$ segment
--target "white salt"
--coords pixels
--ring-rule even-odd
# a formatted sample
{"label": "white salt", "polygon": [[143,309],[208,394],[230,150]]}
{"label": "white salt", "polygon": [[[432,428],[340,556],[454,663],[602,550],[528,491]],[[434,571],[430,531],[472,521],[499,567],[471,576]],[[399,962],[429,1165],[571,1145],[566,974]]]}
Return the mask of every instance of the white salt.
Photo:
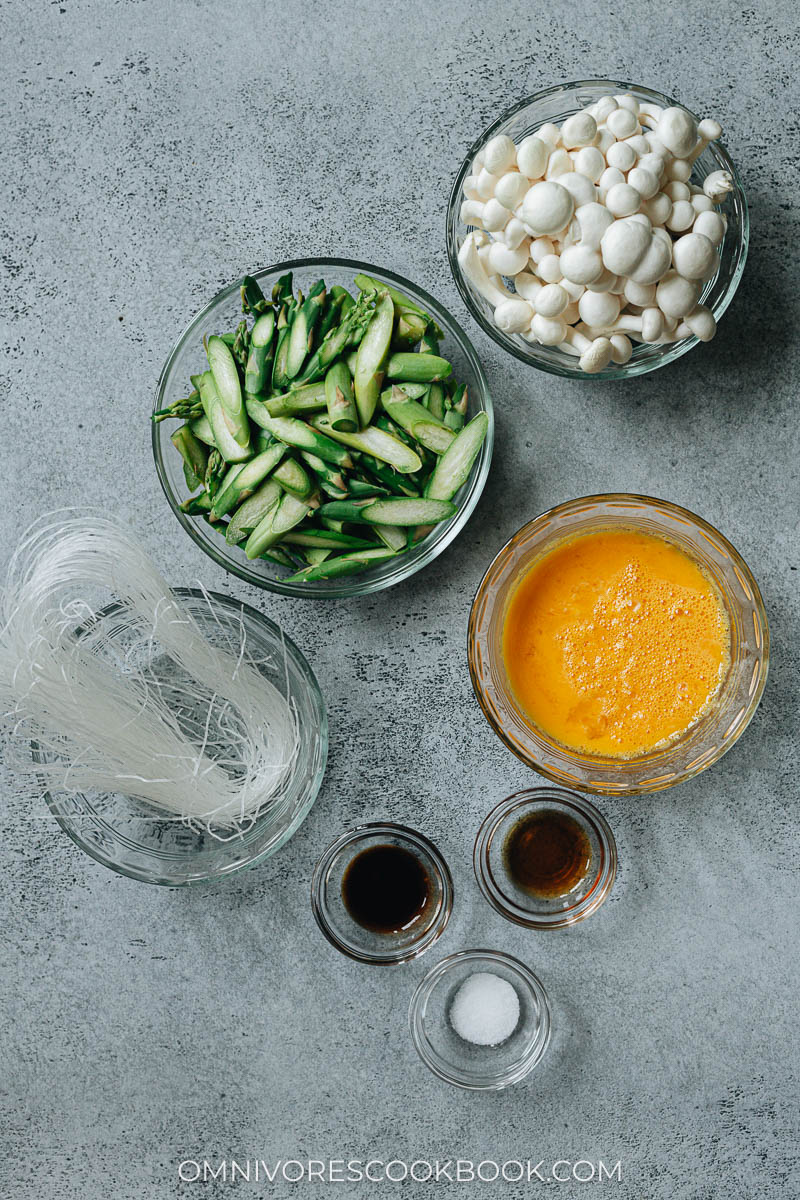
{"label": "white salt", "polygon": [[489,972],[475,972],[464,981],[456,994],[450,1010],[450,1022],[456,1033],[463,1039],[477,1045],[491,1046],[499,1044],[511,1036],[517,1025],[520,1013],[520,1004],[516,989],[506,980]]}

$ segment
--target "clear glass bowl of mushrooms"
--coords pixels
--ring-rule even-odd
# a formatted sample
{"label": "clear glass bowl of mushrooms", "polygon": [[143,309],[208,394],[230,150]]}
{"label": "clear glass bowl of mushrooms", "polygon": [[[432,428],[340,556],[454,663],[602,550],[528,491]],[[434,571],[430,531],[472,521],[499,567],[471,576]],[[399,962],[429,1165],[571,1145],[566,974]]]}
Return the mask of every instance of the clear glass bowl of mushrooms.
{"label": "clear glass bowl of mushrooms", "polygon": [[710,341],[739,284],[747,255],[749,222],[746,200],[735,166],[719,140],[722,131],[716,119],[700,119],[662,93],[626,82],[598,79],[563,84],[525,98],[501,115],[470,147],[454,185],[447,214],[447,249],[455,281],[470,312],[494,341],[522,361],[562,377],[618,379],[643,374],[677,359],[701,341]]}

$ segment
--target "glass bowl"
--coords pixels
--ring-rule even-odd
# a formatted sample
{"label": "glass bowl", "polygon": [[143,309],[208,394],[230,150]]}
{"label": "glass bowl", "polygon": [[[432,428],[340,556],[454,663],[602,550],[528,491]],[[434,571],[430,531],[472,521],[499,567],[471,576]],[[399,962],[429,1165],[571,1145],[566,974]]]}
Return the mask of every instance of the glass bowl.
{"label": "glass bowl", "polygon": [[[467,523],[481,495],[490,467],[493,442],[493,406],[482,366],[466,333],[441,304],[409,280],[366,263],[336,258],[307,258],[283,262],[251,273],[268,297],[277,278],[291,270],[303,290],[322,276],[329,288],[336,284],[354,289],[353,277],[362,271],[403,291],[438,322],[443,331],[442,352],[453,364],[454,376],[468,387],[468,419],[483,410],[489,417],[489,430],[467,481],[454,499],[459,511],[449,520],[441,523],[413,549],[359,573],[330,580],[288,582],[283,576],[292,572],[265,559],[248,560],[240,546],[232,546],[201,517],[190,516],[179,509],[187,494],[181,458],[169,440],[178,422],[164,421],[152,425],[152,445],[158,476],[173,513],[188,534],[205,553],[226,570],[253,584],[285,595],[334,598],[373,593],[402,581],[424,568],[448,546]],[[220,291],[191,321],[171,351],[159,379],[154,411],[167,406],[190,391],[189,375],[204,368],[203,337],[235,328],[241,318],[240,279]]]}
{"label": "glass bowl", "polygon": [[[508,920],[531,929],[555,929],[573,925],[596,912],[610,893],[616,876],[617,854],[614,836],[604,817],[592,804],[576,793],[544,787],[521,791],[505,799],[489,813],[479,829],[474,848],[474,870],[480,890],[492,906]],[[509,834],[520,820],[531,814],[552,811],[565,814],[575,820],[587,836],[590,856],[586,874],[568,894],[550,898],[538,897],[520,887],[509,872],[505,859],[505,843]]]}
{"label": "glass bowl", "polygon": [[[486,718],[503,741],[523,762],[554,782],[588,792],[630,794],[658,791],[689,779],[717,761],[741,736],[756,710],[766,683],[769,655],[769,634],[766,614],[758,585],[738,552],[713,526],[694,514],[667,501],[625,493],[583,497],[555,507],[523,526],[497,554],[478,588],[469,617],[468,656],[473,688]],[[731,667],[716,698],[707,711],[685,734],[665,747],[628,759],[585,755],[561,745],[530,724],[519,709],[506,677],[502,652],[502,630],[510,594],[536,558],[563,541],[578,534],[615,528],[630,529],[663,537],[679,547],[703,568],[717,587],[729,617],[731,640]]]}
{"label": "glass bowl", "polygon": [[[319,686],[306,659],[279,627],[249,606],[215,593],[204,593],[196,589],[175,588],[173,592],[183,600],[211,644],[239,655],[243,634],[249,655],[263,673],[297,709],[300,742],[295,769],[288,787],[277,803],[264,807],[240,833],[227,828],[198,828],[177,817],[171,818],[141,800],[122,794],[47,792],[45,798],[58,823],[81,849],[105,866],[122,875],[148,883],[174,887],[194,884],[228,875],[275,853],[296,831],[312,807],[324,775],[328,747],[327,716]],[[154,685],[175,691],[177,704],[181,698],[173,661],[162,654],[157,644],[148,643],[146,662],[141,660],[141,635],[115,621],[118,606],[111,605],[95,616],[91,630],[94,636],[97,620],[103,623],[103,652],[121,662],[134,653],[140,666],[147,667]],[[192,713],[177,713],[183,725],[192,724]]]}
{"label": "glass bowl", "polygon": [[[670,107],[680,103],[652,89],[617,80],[592,79],[561,84],[526,97],[504,112],[470,147],[453,187],[447,213],[447,248],[453,277],[468,309],[486,333],[501,347],[525,363],[559,376],[576,379],[623,379],[646,373],[676,360],[699,343],[694,336],[671,344],[655,345],[634,342],[632,358],[625,364],[612,364],[591,376],[579,368],[576,358],[558,349],[526,341],[521,335],[507,334],[495,327],[492,306],[463,275],[456,256],[469,229],[460,220],[463,182],[479,149],[493,136],[503,133],[518,142],[548,122],[562,123],[568,116],[608,94],[631,93],[636,99]],[[718,208],[728,219],[728,228],[719,250],[720,262],[716,276],[705,284],[701,298],[719,321],[733,298],[744,270],[749,238],[749,216],[744,192],[737,170],[720,142],[711,143],[695,161],[691,182],[700,185],[711,172],[722,169],[730,173],[735,187]]]}
{"label": "glass bowl", "polygon": [[[426,975],[413,994],[409,1009],[409,1025],[414,1046],[425,1064],[442,1080],[469,1090],[499,1090],[522,1080],[541,1060],[549,1043],[551,1027],[550,1007],[544,987],[534,973],[516,958],[493,950],[467,950],[452,954],[441,961]],[[449,1012],[458,989],[474,972],[486,972],[499,976],[514,987],[520,1003],[520,1017],[513,1033],[505,1042],[492,1046],[477,1045],[461,1038],[450,1025]]]}
{"label": "glass bowl", "polygon": [[[409,961],[423,953],[440,937],[449,920],[453,902],[453,886],[449,868],[437,848],[420,833],[395,823],[373,822],[358,827],[340,836],[327,848],[316,865],[311,886],[312,911],[319,927],[328,941],[342,953],[359,962],[381,965],[390,965]],[[401,847],[415,856],[428,876],[431,898],[422,918],[406,929],[393,933],[378,933],[365,928],[351,917],[344,904],[342,893],[343,877],[349,865],[362,851],[387,844]]]}

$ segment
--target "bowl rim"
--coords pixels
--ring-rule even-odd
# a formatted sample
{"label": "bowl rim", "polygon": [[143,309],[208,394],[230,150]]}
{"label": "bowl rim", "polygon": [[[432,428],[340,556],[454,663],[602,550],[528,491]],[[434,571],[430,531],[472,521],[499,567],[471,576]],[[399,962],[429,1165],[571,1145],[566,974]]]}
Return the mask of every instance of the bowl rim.
{"label": "bowl rim", "polygon": [[[715,526],[687,508],[660,498],[637,493],[609,492],[577,497],[550,507],[520,526],[494,555],[478,585],[471,604],[467,632],[467,655],[472,688],[482,712],[493,731],[521,762],[559,787],[564,787],[565,780],[545,764],[521,754],[516,744],[494,718],[491,708],[486,704],[475,661],[475,619],[478,602],[496,562],[505,554],[522,533],[537,523],[553,519],[575,507],[598,503],[641,504],[649,505],[683,521],[690,521],[717,540],[743,575],[753,595],[753,606],[758,616],[762,642],[760,661],[761,669],[758,685],[748,703],[745,717],[730,737],[719,746],[716,753],[682,772],[674,778],[647,787],[603,784],[598,781],[580,780],[581,791],[602,795],[636,795],[655,793],[691,779],[719,761],[736,743],[748,727],[759,706],[768,679],[770,654],[770,635],[768,617],[759,586],[745,560],[736,548]],[[598,757],[598,763],[612,767],[615,760]],[[624,762],[645,761],[652,752]],[[562,748],[568,756],[575,752]]]}
{"label": "bowl rim", "polygon": [[162,407],[167,381],[176,358],[214,308],[237,293],[246,274],[255,277],[329,267],[356,273],[377,273],[398,287],[418,297],[433,310],[433,315],[443,314],[479,385],[479,408],[487,413],[490,425],[467,483],[469,491],[455,515],[445,522],[443,535],[425,549],[423,540],[420,555],[398,554],[396,571],[380,578],[371,577],[369,570],[323,583],[321,587],[305,580],[290,584],[280,578],[260,575],[249,568],[248,561],[227,553],[215,542],[206,542],[200,536],[193,518],[180,510],[178,498],[173,492],[165,468],[160,425],[151,421],[151,444],[158,480],[174,515],[195,544],[221,568],[254,586],[278,594],[311,599],[334,599],[373,594],[406,580],[428,565],[449,546],[467,524],[482,494],[490,470],[494,441],[494,407],[486,375],[473,343],[461,325],[444,305],[413,281],[378,265],[359,260],[326,256],[291,259],[250,270],[220,290],[192,317],[173,343],[159,375],[153,411]]}
{"label": "bowl rim", "polygon": [[[498,913],[510,922],[529,929],[544,930],[568,928],[594,914],[607,899],[614,885],[618,864],[618,855],[615,837],[607,820],[592,802],[573,790],[545,785],[516,791],[502,800],[489,811],[479,827],[473,850],[473,865],[476,881],[483,896]],[[580,901],[567,909],[550,913],[524,909],[515,905],[496,881],[489,862],[491,844],[502,821],[516,809],[523,810],[546,803],[550,799],[571,809],[594,830],[603,854],[601,865],[590,890]]]}
{"label": "bowl rim", "polygon": [[[418,1055],[433,1074],[443,1081],[470,1091],[497,1091],[517,1083],[527,1076],[543,1058],[552,1037],[552,1016],[549,998],[545,988],[538,976],[524,963],[514,956],[498,950],[477,948],[453,952],[442,959],[429,970],[414,990],[409,1003],[408,1019],[411,1038]],[[539,1008],[540,1019],[535,1035],[523,1056],[502,1073],[482,1082],[467,1079],[448,1069],[442,1058],[435,1052],[425,1033],[424,1022],[427,1001],[439,981],[457,967],[468,962],[490,966],[499,964],[511,971],[534,998]]]}
{"label": "bowl rim", "polygon": [[[454,891],[451,871],[439,848],[422,833],[408,826],[390,821],[375,820],[354,826],[333,839],[321,853],[315,865],[310,886],[310,896],[312,912],[319,929],[331,945],[345,956],[359,963],[380,966],[392,966],[405,964],[417,958],[432,946],[441,936],[449,922],[453,907]],[[347,847],[364,838],[382,833],[398,837],[400,841],[418,844],[432,860],[440,881],[442,896],[440,906],[432,922],[419,939],[392,953],[378,956],[344,943],[328,920],[324,899],[326,874],[338,854]]]}
{"label": "bowl rim", "polygon": [[[43,791],[45,802],[57,823],[79,849],[101,865],[116,874],[144,883],[173,888],[195,887],[210,884],[251,868],[279,851],[297,831],[305,820],[317,799],[325,775],[329,746],[329,732],[327,708],[318,680],[306,657],[291,638],[273,621],[245,602],[208,589],[175,586],[171,590],[177,597],[210,600],[229,611],[242,611],[257,622],[266,625],[272,635],[280,640],[307,683],[319,717],[318,735],[320,744],[319,765],[308,785],[306,798],[278,841],[247,861],[230,866],[216,873],[179,880],[148,874],[143,869],[110,863],[99,851],[77,837],[69,823],[59,811],[50,789]],[[96,617],[111,615],[119,606],[115,601],[97,613]]]}
{"label": "bowl rim", "polygon": [[[462,185],[476,153],[505,123],[527,107],[555,95],[593,86],[605,86],[617,92],[635,90],[660,105],[679,107],[699,119],[687,106],[665,94],[633,82],[596,77],[557,84],[527,95],[508,107],[472,143],[455,178],[446,210],[445,235],[449,265],[456,286],[467,309],[486,334],[502,349],[527,365],[561,378],[602,381],[623,380],[646,374],[675,361],[699,344],[696,335],[667,345],[658,361],[638,364],[611,364],[600,372],[586,373],[576,366],[565,356],[563,364],[537,358],[504,336],[475,303],[465,283],[458,263],[455,230],[462,197]],[[713,311],[717,321],[724,315],[739,287],[748,256],[750,221],[746,194],[738,171],[723,142],[718,140],[712,143],[724,169],[731,174],[742,214],[742,225],[739,242],[734,252],[739,255],[734,273],[724,294]]]}

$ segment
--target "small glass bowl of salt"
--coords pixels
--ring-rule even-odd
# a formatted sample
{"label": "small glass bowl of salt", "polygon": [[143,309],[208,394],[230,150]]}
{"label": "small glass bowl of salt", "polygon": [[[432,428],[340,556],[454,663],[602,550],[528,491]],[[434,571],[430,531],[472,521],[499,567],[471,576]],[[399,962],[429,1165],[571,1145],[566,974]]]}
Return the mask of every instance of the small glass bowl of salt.
{"label": "small glass bowl of salt", "polygon": [[521,1080],[540,1062],[550,1039],[550,1007],[543,985],[528,967],[511,956],[492,950],[465,950],[445,957],[425,976],[412,997],[409,1012],[409,1025],[416,1050],[433,1073],[445,1081],[469,1090],[499,1090]]}

